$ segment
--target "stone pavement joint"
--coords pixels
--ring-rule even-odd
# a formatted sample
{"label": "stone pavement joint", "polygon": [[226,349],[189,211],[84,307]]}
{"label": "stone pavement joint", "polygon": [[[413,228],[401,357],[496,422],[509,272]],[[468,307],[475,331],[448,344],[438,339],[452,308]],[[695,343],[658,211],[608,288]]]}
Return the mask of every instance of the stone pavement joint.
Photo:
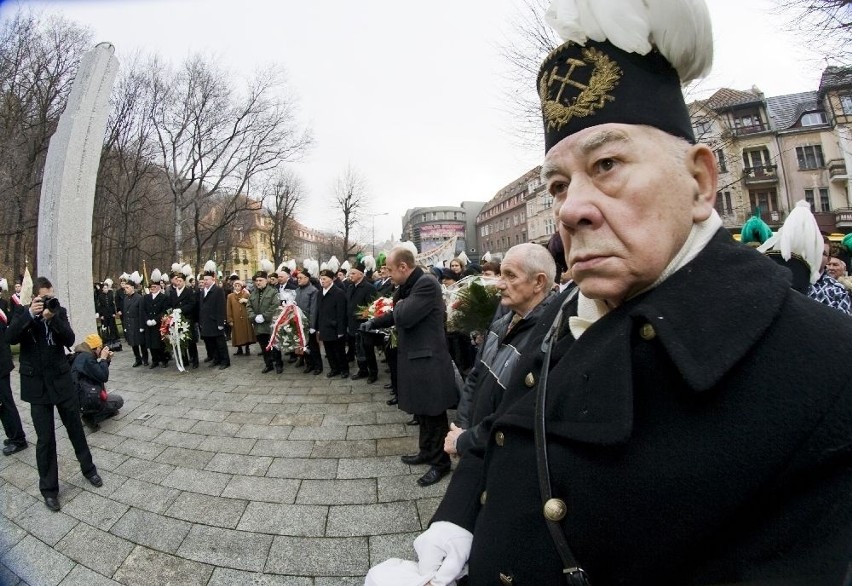
{"label": "stone pavement joint", "polygon": [[415,485],[424,468],[403,465],[398,456],[417,450],[417,428],[405,425],[409,415],[385,404],[387,374],[376,383],[324,379],[287,365],[282,375],[260,373],[262,362],[255,356],[232,356],[232,367],[223,371],[201,368],[181,374],[174,369],[131,369],[132,353],[116,353],[107,388],[125,397],[123,412],[86,435],[105,485],[97,490],[83,478],[63,428],[57,428],[61,512],[48,512],[39,493],[34,444],[36,440],[27,404],[19,401],[19,379],[13,371],[12,387],[32,448],[0,460],[0,582],[3,586],[140,585],[162,584],[203,585],[263,584],[273,586],[360,586],[369,567],[391,556],[414,559],[413,540],[426,526],[447,487],[448,479],[425,489]]}

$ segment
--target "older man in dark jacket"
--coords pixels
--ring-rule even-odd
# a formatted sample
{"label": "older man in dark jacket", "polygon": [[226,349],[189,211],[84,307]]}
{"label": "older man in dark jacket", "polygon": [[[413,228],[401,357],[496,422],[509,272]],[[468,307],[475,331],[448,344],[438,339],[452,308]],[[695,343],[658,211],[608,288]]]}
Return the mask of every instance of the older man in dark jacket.
{"label": "older man in dark jacket", "polygon": [[181,343],[186,344],[187,357],[192,368],[199,368],[199,360],[197,342],[197,327],[199,298],[195,290],[186,286],[185,275],[181,272],[177,271],[172,274],[172,282],[175,286],[169,290],[168,295],[170,308],[181,310],[181,315],[187,322],[189,326],[189,340]]}
{"label": "older man in dark jacket", "polygon": [[429,464],[431,468],[416,481],[422,486],[428,486],[437,482],[450,471],[450,459],[443,449],[443,441],[450,429],[446,411],[457,404],[458,398],[453,368],[446,344],[444,329],[445,308],[440,285],[435,278],[416,266],[412,252],[404,247],[396,247],[388,254],[387,265],[392,278],[398,286],[393,312],[366,322],[361,326],[363,330],[396,326],[398,334],[398,402],[401,409],[419,417],[419,453],[402,457],[403,462],[410,465]]}
{"label": "older man in dark jacket", "polygon": [[301,270],[297,276],[296,304],[306,316],[308,331],[308,344],[307,353],[304,357],[304,374],[311,373],[318,376],[322,371],[322,362],[319,344],[316,337],[318,302],[318,290],[311,282],[309,273],[305,270]]}
{"label": "older man in dark jacket", "polygon": [[79,400],[70,374],[71,368],[64,349],[73,345],[75,336],[67,317],[67,312],[53,295],[52,283],[41,276],[35,282],[36,295],[29,307],[22,307],[16,311],[6,332],[6,341],[11,344],[20,344],[20,357],[21,399],[31,404],[31,416],[37,436],[36,458],[39,474],[39,488],[47,508],[53,511],[60,510],[58,471],[54,416],[54,408],[59,414],[80,465],[81,472],[93,486],[99,487],[103,484],[89,450],[79,412]]}
{"label": "older man in dark jacket", "polygon": [[343,288],[334,285],[334,273],[327,269],[320,272],[320,282],[322,288],[318,295],[316,328],[318,338],[323,344],[329,364],[329,371],[326,376],[330,378],[337,376],[344,378],[349,378],[349,372],[345,349],[345,338],[348,322],[346,310],[346,295]]}
{"label": "older man in dark jacket", "polygon": [[201,336],[204,342],[209,357],[213,357],[209,367],[217,366],[220,370],[230,367],[230,356],[227,349],[227,344],[225,336],[225,326],[227,322],[226,301],[224,290],[216,282],[216,277],[214,271],[205,271],[201,287],[198,294],[199,298],[198,322]]}
{"label": "older man in dark jacket", "polygon": [[347,291],[347,298],[348,334],[350,347],[354,346],[356,359],[358,366],[358,370],[352,377],[352,381],[366,378],[368,383],[374,383],[378,377],[378,369],[373,340],[376,334],[359,331],[359,326],[366,320],[360,316],[360,308],[368,305],[378,297],[378,292],[371,282],[364,277],[366,269],[363,260],[350,269],[349,276],[351,284]]}

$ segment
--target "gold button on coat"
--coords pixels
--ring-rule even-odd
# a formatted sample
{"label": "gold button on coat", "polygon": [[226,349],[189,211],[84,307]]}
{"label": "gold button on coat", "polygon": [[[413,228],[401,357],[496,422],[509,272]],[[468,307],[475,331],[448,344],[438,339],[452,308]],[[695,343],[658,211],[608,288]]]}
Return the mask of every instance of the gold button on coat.
{"label": "gold button on coat", "polygon": [[505,440],[505,436],[503,432],[498,431],[495,435],[495,442],[499,447],[503,447],[504,445]]}
{"label": "gold button on coat", "polygon": [[480,503],[481,505],[485,505],[486,504],[487,496],[487,491],[483,491],[481,494],[480,499]]}
{"label": "gold button on coat", "polygon": [[528,372],[524,380],[526,387],[531,388],[534,386],[536,381],[534,376],[532,372]]}
{"label": "gold button on coat", "polygon": [[513,577],[513,576],[502,573],[500,573],[500,583],[504,586],[510,586],[514,584]]}
{"label": "gold button on coat", "polygon": [[543,508],[545,518],[550,521],[558,522],[564,518],[567,512],[567,506],[565,502],[560,499],[552,498],[546,501]]}
{"label": "gold button on coat", "polygon": [[656,332],[654,328],[651,324],[647,323],[642,325],[639,332],[641,338],[647,341],[656,338]]}

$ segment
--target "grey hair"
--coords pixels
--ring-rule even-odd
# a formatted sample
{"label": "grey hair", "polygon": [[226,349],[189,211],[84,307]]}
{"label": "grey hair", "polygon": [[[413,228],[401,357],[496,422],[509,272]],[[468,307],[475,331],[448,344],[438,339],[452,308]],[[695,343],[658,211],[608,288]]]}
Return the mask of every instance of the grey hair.
{"label": "grey hair", "polygon": [[555,261],[546,247],[533,243],[524,243],[513,246],[509,249],[504,257],[504,261],[511,256],[519,255],[521,261],[521,265],[526,272],[528,278],[532,279],[537,273],[543,273],[547,278],[551,284],[555,283],[557,270]]}

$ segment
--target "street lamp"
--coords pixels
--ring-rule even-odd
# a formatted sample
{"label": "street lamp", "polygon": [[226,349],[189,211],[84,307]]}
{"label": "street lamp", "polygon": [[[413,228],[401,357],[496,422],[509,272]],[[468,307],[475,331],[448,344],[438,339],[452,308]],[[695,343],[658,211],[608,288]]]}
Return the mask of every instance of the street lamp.
{"label": "street lamp", "polygon": [[370,214],[372,221],[372,233],[371,237],[372,249],[372,255],[375,259],[375,217],[380,216],[384,216],[389,215],[389,212],[382,213],[378,213]]}

